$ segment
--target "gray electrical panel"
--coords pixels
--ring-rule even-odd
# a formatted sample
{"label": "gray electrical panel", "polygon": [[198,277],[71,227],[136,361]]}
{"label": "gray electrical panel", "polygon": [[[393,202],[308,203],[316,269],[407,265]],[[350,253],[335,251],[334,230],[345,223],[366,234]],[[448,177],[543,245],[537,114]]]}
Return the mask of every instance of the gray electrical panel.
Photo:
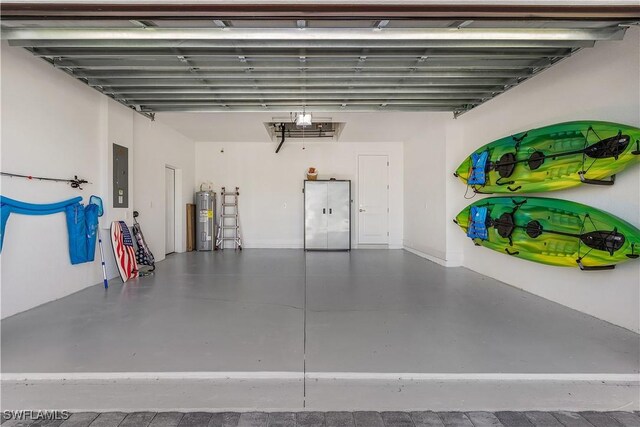
{"label": "gray electrical panel", "polygon": [[215,244],[216,225],[215,220],[216,198],[216,192],[204,191],[195,193],[196,214],[197,218],[196,225],[196,251],[213,251]]}
{"label": "gray electrical panel", "polygon": [[113,208],[128,208],[128,179],[129,172],[128,167],[128,148],[113,143]]}

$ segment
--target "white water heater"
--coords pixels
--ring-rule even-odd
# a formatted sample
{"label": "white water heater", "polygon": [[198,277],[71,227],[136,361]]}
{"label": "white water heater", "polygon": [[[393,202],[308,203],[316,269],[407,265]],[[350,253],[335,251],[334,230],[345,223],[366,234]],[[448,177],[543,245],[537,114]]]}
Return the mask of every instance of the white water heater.
{"label": "white water heater", "polygon": [[215,246],[215,241],[216,225],[215,220],[216,198],[216,193],[211,191],[200,191],[195,194],[196,214],[197,218],[196,225],[196,251],[212,251]]}

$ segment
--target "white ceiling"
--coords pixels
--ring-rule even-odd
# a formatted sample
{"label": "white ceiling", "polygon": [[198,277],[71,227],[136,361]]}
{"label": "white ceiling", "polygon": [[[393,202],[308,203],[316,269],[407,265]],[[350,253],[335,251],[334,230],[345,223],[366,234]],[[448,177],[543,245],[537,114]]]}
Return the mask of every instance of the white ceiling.
{"label": "white ceiling", "polygon": [[[189,138],[198,142],[272,142],[263,123],[272,121],[273,117],[282,118],[283,113],[158,113],[155,119],[175,129]],[[439,112],[380,112],[378,113],[317,113],[316,118],[330,118],[335,122],[342,122],[347,123],[339,137],[339,142],[402,142],[419,135],[424,126],[424,122],[427,117],[439,116],[444,120],[452,120],[452,114]]]}

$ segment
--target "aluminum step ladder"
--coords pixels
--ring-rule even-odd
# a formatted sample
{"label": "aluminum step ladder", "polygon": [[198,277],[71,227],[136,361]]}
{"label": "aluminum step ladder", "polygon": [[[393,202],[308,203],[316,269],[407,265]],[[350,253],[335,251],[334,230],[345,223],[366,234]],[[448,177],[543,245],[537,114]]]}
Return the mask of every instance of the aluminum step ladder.
{"label": "aluminum step ladder", "polygon": [[239,187],[235,187],[235,191],[226,191],[225,187],[222,187],[221,196],[221,202],[220,219],[216,239],[215,250],[222,250],[226,247],[225,242],[232,241],[234,249],[242,250],[242,244],[240,230],[238,211],[238,205]]}

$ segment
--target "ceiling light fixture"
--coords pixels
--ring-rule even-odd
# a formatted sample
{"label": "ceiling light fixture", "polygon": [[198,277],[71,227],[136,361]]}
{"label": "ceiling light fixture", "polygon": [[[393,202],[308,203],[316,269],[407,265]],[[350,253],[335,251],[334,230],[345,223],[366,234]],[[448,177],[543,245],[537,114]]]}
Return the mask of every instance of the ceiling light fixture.
{"label": "ceiling light fixture", "polygon": [[312,117],[311,113],[306,113],[303,109],[303,113],[298,113],[296,116],[295,123],[296,121],[296,126],[305,128],[303,127],[311,126],[312,122]]}

